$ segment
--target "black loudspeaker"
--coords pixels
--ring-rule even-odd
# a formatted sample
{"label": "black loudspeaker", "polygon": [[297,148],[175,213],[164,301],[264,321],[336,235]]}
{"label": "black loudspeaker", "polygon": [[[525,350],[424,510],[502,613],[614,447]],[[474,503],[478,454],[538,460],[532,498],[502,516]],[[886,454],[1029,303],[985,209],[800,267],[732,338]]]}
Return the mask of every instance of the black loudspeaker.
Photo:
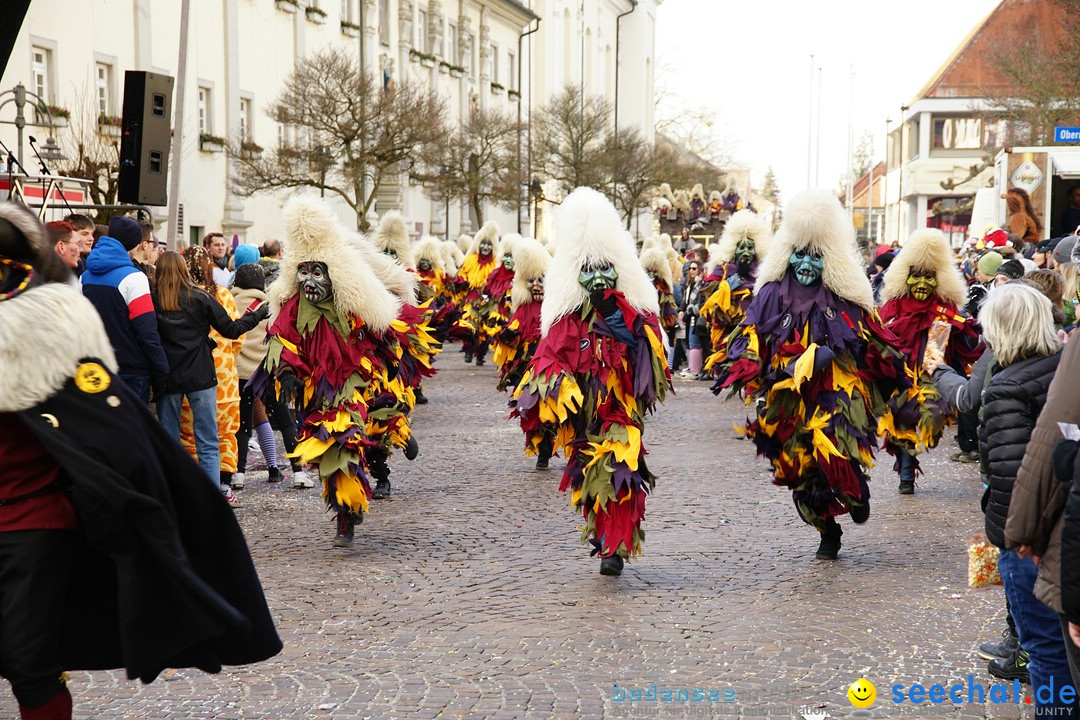
{"label": "black loudspeaker", "polygon": [[171,140],[172,95],[174,79],[170,76],[140,71],[125,71],[125,77],[120,147],[120,165],[118,183],[118,198],[121,203],[157,206],[165,206],[167,202],[168,157]]}

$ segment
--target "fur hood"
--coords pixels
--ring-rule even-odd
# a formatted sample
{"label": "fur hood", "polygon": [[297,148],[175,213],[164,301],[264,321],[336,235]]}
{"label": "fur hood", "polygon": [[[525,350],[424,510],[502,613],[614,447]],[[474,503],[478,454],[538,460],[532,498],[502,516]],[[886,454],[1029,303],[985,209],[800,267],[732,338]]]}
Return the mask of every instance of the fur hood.
{"label": "fur hood", "polygon": [[769,253],[760,265],[754,291],[756,295],[765,284],[782,279],[789,269],[789,257],[795,250],[809,248],[821,252],[824,259],[823,284],[833,293],[860,306],[868,311],[874,310],[873,293],[858,253],[854,229],[838,199],[826,189],[810,189],[795,195],[789,202],[784,214],[784,221],[774,239]]}
{"label": "fur hood", "polygon": [[727,263],[733,260],[737,244],[743,240],[748,238],[754,241],[756,256],[760,263],[767,254],[772,238],[772,234],[764,220],[751,210],[743,209],[734,213],[725,224],[723,232],[718,243],[710,249],[710,267],[718,263]]}
{"label": "fur hood", "polygon": [[373,240],[376,247],[380,252],[386,253],[391,250],[396,254],[398,262],[408,268],[414,268],[414,258],[404,218],[399,211],[389,211],[383,215],[374,235]]}
{"label": "fur hood", "polygon": [[451,243],[444,243],[437,238],[430,236],[424,236],[418,244],[414,247],[413,254],[413,258],[417,265],[423,260],[430,262],[432,266],[445,272],[443,253],[443,245],[449,246]]}
{"label": "fur hood", "polygon": [[444,270],[452,277],[457,275],[458,271],[464,262],[464,255],[454,241],[443,241],[441,249]]}
{"label": "fur hood", "polygon": [[639,254],[643,254],[646,251],[650,249],[655,249],[658,247],[657,242],[657,238],[654,236],[649,236],[643,240],[640,250]]}
{"label": "fur hood", "polygon": [[722,203],[723,199],[721,194],[719,190],[712,190],[709,195],[709,203]]}
{"label": "fur hood", "polygon": [[487,221],[473,237],[468,250],[467,255],[474,255],[479,254],[479,246],[484,239],[488,240],[493,246],[493,255],[497,260],[501,258],[499,238],[499,227],[495,221]]}
{"label": "fur hood", "polygon": [[370,237],[358,232],[349,232],[348,237],[350,245],[359,252],[363,260],[373,271],[379,282],[396,297],[408,304],[415,304],[418,277],[399,261],[381,251]]}
{"label": "fur hood", "polygon": [[548,272],[541,316],[543,336],[547,334],[554,323],[566,314],[576,311],[589,297],[578,281],[581,268],[589,264],[610,263],[618,274],[616,290],[622,292],[630,306],[640,311],[659,315],[658,299],[655,289],[636,256],[634,245],[622,227],[620,217],[614,207],[602,194],[591,188],[579,187],[567,196],[559,208],[557,220],[559,242]]}
{"label": "fur hood", "polygon": [[696,183],[693,187],[691,191],[691,199],[697,199],[704,200],[704,194],[703,185],[700,183]]}
{"label": "fur hood", "polygon": [[[327,265],[332,283],[335,308],[343,315],[359,317],[372,331],[383,333],[396,318],[402,303],[378,279],[369,264],[365,263],[361,253],[349,251],[350,243],[348,235],[326,202],[313,196],[294,196],[283,207],[283,216],[287,238],[279,275],[267,290],[273,314],[277,314],[284,303],[300,292],[296,279],[295,269],[299,262],[320,261]],[[378,254],[373,246],[369,245],[373,254]]]}
{"label": "fur hood", "polygon": [[640,256],[641,265],[646,272],[651,273],[667,283],[669,289],[673,288],[673,283],[671,269],[667,259],[662,252],[655,248],[651,248],[642,252]]}
{"label": "fur hood", "polygon": [[501,262],[502,258],[508,255],[513,256],[516,244],[522,240],[522,236],[517,233],[507,233],[501,237],[499,244],[499,249],[500,253],[496,259]]}
{"label": "fur hood", "polygon": [[532,296],[527,286],[530,279],[537,277],[545,277],[552,258],[547,250],[538,241],[531,238],[520,238],[514,245],[513,255],[515,266],[515,273],[511,292],[512,310],[516,310],[520,305],[532,302]]}
{"label": "fur hood", "polygon": [[473,237],[467,234],[461,234],[458,238],[456,242],[459,252],[463,255],[469,252],[469,250],[472,245]]}
{"label": "fur hood", "polygon": [[881,302],[907,294],[907,279],[911,269],[928,270],[936,273],[937,283],[936,293],[943,301],[956,306],[965,305],[967,290],[959,269],[954,262],[954,256],[943,233],[939,229],[925,228],[915,231],[903,245],[885,273],[881,294]]}
{"label": "fur hood", "polygon": [[[74,375],[81,359],[98,358],[114,375],[118,370],[114,352],[97,310],[78,290],[63,282],[51,282],[34,287],[0,303],[0,369],[0,412],[20,412],[40,404],[56,393]],[[117,376],[113,382],[122,382]]]}

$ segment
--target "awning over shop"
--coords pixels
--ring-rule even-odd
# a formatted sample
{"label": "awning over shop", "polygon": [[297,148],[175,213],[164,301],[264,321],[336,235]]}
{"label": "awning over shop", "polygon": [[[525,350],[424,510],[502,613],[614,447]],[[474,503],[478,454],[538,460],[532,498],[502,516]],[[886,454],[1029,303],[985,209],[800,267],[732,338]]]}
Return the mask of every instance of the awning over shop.
{"label": "awning over shop", "polygon": [[1052,156],[1054,170],[1054,174],[1065,179],[1080,179],[1080,153],[1070,153],[1066,154],[1053,154]]}

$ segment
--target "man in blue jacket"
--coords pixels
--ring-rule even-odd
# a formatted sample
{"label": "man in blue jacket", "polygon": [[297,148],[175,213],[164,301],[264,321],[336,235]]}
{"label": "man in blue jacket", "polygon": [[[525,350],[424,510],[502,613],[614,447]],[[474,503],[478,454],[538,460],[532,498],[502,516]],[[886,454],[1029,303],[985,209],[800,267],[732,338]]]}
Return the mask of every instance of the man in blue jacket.
{"label": "man in blue jacket", "polygon": [[159,337],[155,312],[147,276],[134,265],[130,254],[143,240],[143,231],[138,222],[131,217],[117,216],[110,221],[108,236],[101,236],[86,260],[86,270],[81,277],[83,293],[96,308],[104,324],[119,365],[119,375],[138,397],[149,403],[151,386],[163,382],[169,371],[168,362]]}

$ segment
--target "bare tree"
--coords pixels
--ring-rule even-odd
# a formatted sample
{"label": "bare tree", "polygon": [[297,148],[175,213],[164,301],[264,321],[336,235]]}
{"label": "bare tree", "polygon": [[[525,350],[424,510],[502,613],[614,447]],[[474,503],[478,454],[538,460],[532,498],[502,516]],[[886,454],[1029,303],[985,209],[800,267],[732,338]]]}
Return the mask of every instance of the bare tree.
{"label": "bare tree", "polygon": [[654,153],[653,172],[656,185],[667,182],[673,189],[690,188],[697,183],[702,183],[707,191],[719,184],[722,170],[694,153],[679,141],[657,134]]}
{"label": "bare tree", "polygon": [[[58,139],[65,159],[56,162],[55,172],[60,175],[91,180],[87,190],[91,204],[109,205],[117,202],[120,160],[119,138],[103,134],[99,125],[99,115],[95,98],[80,96],[78,105],[72,113],[67,131],[60,133]],[[97,220],[106,222],[112,217],[112,212],[100,210],[96,214]]]}
{"label": "bare tree", "polygon": [[409,81],[396,86],[377,81],[372,74],[362,72],[353,56],[340,50],[324,50],[301,62],[285,81],[281,92],[266,114],[287,128],[282,144],[265,154],[245,149],[242,137],[230,142],[230,152],[236,161],[235,188],[241,195],[292,188],[311,187],[342,198],[356,214],[358,229],[368,230],[366,217],[381,185],[411,171],[425,155],[436,153],[448,140],[444,101],[431,90]]}
{"label": "bare tree", "polygon": [[602,190],[605,183],[603,155],[611,110],[610,103],[598,96],[583,97],[579,86],[568,85],[553,98],[539,113],[534,124],[534,157],[542,174],[558,181],[566,192],[582,185]]}
{"label": "bare tree", "polygon": [[476,108],[460,127],[426,162],[423,177],[430,196],[441,199],[465,201],[473,211],[478,228],[484,221],[484,205],[488,202],[507,209],[517,208],[520,198],[520,173],[518,165],[517,145],[521,126],[512,115],[500,111]]}
{"label": "bare tree", "polygon": [[653,194],[652,190],[658,183],[656,172],[656,147],[648,143],[640,131],[633,127],[620,129],[617,134],[613,132],[606,137],[604,147],[605,172],[610,181],[604,190],[622,216],[628,230],[637,211],[650,203]]}
{"label": "bare tree", "polygon": [[763,198],[774,205],[774,211],[772,217],[772,229],[775,231],[779,224],[781,217],[781,197],[779,187],[773,168],[769,166],[765,175],[760,193]]}

